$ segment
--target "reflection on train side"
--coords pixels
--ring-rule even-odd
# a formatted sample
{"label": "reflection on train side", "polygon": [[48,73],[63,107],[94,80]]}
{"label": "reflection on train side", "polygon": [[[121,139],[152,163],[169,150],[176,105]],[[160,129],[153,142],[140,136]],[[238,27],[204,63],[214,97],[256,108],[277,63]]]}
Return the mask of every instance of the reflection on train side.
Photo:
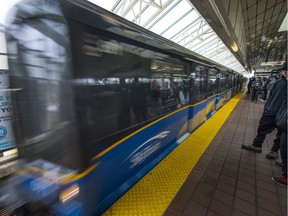
{"label": "reflection on train side", "polygon": [[[175,44],[116,16],[86,1],[78,0],[36,0],[19,0],[9,11],[5,11],[5,20],[0,43],[7,45],[7,52],[3,51],[8,63],[0,69],[9,79],[8,92],[12,92],[11,115],[13,128],[6,131],[0,128],[0,139],[7,131],[15,134],[16,145],[10,155],[20,154],[22,170],[15,174],[16,168],[6,156],[8,146],[0,145],[0,175],[5,165],[14,170],[0,179],[0,207],[12,214],[23,212],[29,214],[80,215],[98,215],[102,213],[179,144],[181,140],[198,127],[235,94],[239,89],[241,76],[232,71],[182,48]],[[18,196],[7,196],[14,193]]]}

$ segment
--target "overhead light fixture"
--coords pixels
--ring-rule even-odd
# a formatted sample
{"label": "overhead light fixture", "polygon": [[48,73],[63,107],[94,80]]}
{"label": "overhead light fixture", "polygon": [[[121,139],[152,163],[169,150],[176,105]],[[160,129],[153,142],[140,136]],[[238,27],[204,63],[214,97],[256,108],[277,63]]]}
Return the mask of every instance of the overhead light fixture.
{"label": "overhead light fixture", "polygon": [[233,52],[237,52],[238,51],[238,47],[234,41],[232,45],[230,45],[230,46],[233,51]]}

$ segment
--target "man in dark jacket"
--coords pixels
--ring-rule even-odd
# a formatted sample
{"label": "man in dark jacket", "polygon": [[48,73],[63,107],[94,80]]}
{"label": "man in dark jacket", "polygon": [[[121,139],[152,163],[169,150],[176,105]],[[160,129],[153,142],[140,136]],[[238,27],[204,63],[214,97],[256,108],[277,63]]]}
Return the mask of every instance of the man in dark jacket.
{"label": "man in dark jacket", "polygon": [[277,128],[279,128],[283,131],[280,138],[280,151],[282,162],[278,162],[276,161],[273,163],[277,166],[282,168],[282,176],[280,177],[272,177],[272,180],[276,183],[282,185],[286,185],[287,187],[287,95],[284,99],[280,109],[276,117],[276,122]]}
{"label": "man in dark jacket", "polygon": [[[287,74],[287,69],[285,69],[281,78],[275,82],[270,92],[270,95],[267,100],[264,106],[264,111],[260,120],[258,128],[256,137],[254,139],[253,144],[247,145],[242,144],[242,148],[251,151],[259,153],[263,152],[262,151],[262,144],[267,134],[272,132],[276,128],[275,119],[278,112],[282,103],[284,98],[287,97],[287,82],[286,78]],[[276,159],[278,156],[278,151],[280,147],[280,138],[282,130],[278,128],[278,130],[274,144],[272,148],[270,153],[265,156],[269,159]]]}
{"label": "man in dark jacket", "polygon": [[247,93],[245,94],[250,94],[251,90],[251,86],[254,81],[255,81],[255,77],[251,77],[253,78],[249,78],[248,84],[247,87]]}

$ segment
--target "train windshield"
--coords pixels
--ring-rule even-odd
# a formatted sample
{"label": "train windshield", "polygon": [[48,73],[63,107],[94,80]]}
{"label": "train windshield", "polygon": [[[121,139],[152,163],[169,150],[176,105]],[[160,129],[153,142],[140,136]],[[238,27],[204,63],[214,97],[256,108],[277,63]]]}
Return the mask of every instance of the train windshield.
{"label": "train windshield", "polygon": [[6,48],[0,53],[8,53],[3,56],[0,69],[2,74],[8,75],[9,86],[5,87],[11,92],[11,96],[13,103],[13,125],[14,137],[18,147],[21,146],[21,153],[25,158],[36,159],[41,158],[70,168],[77,169],[80,162],[79,158],[78,141],[76,125],[74,118],[74,109],[71,82],[71,72],[70,63],[71,59],[68,30],[67,25],[57,1],[41,1],[42,5],[38,5],[39,1],[11,1],[1,9],[5,15],[1,17],[1,46]]}

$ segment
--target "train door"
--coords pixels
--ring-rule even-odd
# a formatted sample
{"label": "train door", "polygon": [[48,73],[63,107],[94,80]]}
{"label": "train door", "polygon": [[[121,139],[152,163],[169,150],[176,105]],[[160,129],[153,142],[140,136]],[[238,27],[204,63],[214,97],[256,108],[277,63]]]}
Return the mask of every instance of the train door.
{"label": "train door", "polygon": [[236,74],[234,73],[232,73],[232,95],[235,95],[236,93],[237,85],[237,81]]}
{"label": "train door", "polygon": [[221,81],[222,71],[218,70],[216,76],[216,84],[217,88],[216,89],[216,93],[218,94],[222,92],[221,87]]}
{"label": "train door", "polygon": [[205,99],[207,95],[208,87],[207,83],[208,81],[208,74],[207,70],[205,66],[194,63],[193,63],[191,67],[191,70],[189,76],[189,94],[191,95],[190,100],[190,104],[194,104],[199,102]]}
{"label": "train door", "polygon": [[198,63],[193,63],[190,70],[189,79],[189,91],[191,96],[190,99],[189,115],[188,114],[189,123],[188,128],[189,132],[191,132],[195,130],[199,125],[205,121],[205,111],[206,103],[204,99],[206,98],[207,90],[207,71],[205,66],[197,64]]}

